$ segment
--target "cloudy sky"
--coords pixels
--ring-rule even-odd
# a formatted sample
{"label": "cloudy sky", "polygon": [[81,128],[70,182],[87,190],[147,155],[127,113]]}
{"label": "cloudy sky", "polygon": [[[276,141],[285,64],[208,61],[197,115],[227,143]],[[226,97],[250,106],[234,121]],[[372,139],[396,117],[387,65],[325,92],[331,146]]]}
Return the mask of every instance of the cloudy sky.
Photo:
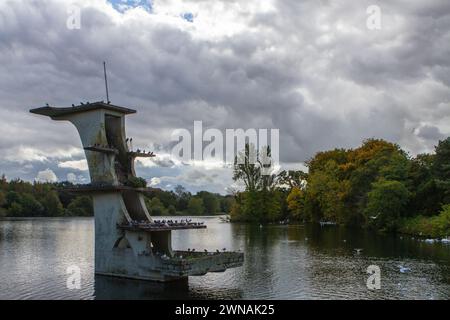
{"label": "cloudy sky", "polygon": [[[127,118],[127,131],[137,147],[155,149],[158,156],[155,160],[136,163],[138,174],[147,179],[150,185],[168,189],[179,183],[194,192],[203,189],[223,193],[232,185],[230,169],[206,161],[184,164],[172,162],[169,155],[170,135],[176,127],[192,130],[194,120],[202,120],[205,128],[278,128],[280,132],[280,160],[284,168],[301,168],[302,163],[318,151],[336,147],[355,147],[368,137],[379,137],[398,143],[412,154],[432,151],[437,141],[450,134],[450,2],[446,0],[333,1],[263,0],[127,0],[0,0],[0,171],[10,178],[88,182],[89,176],[78,136],[73,125],[27,113],[30,108],[46,105],[66,106],[83,101],[104,100],[102,61],[107,60],[111,98],[114,104],[136,108],[138,113]],[[381,29],[367,28],[367,7],[377,5],[381,13]],[[74,8],[80,8],[80,29],[67,28]]]}

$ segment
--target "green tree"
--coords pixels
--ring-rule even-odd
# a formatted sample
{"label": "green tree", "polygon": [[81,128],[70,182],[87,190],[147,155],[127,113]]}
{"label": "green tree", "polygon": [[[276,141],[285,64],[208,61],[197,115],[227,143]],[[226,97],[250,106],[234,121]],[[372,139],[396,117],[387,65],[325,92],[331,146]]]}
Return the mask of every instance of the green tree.
{"label": "green tree", "polygon": [[20,197],[19,193],[18,193],[14,191],[9,191],[6,195],[6,206],[7,208],[11,207],[13,203],[19,203],[20,201]]}
{"label": "green tree", "polygon": [[435,156],[434,154],[420,154],[413,158],[410,162],[407,181],[409,186],[408,187],[411,193],[411,199],[408,210],[408,216],[413,216],[418,214],[428,216],[434,215],[441,210],[442,194],[438,187],[432,170]]}
{"label": "green tree", "polygon": [[7,201],[6,197],[6,193],[2,190],[0,188],[0,207],[1,207],[5,206],[7,202],[6,199]]}
{"label": "green tree", "polygon": [[196,197],[192,197],[189,201],[187,210],[190,215],[201,215],[204,213],[204,209],[203,200],[200,198]]}
{"label": "green tree", "polygon": [[52,217],[62,216],[64,212],[64,209],[56,191],[52,190],[52,191],[46,193],[42,199],[40,199],[40,203],[41,203],[44,209],[45,214],[48,216],[54,216]]}
{"label": "green tree", "polygon": [[177,185],[174,190],[176,195],[177,201],[177,202],[176,206],[177,210],[182,211],[186,210],[188,207],[189,200],[191,199],[191,193],[186,190],[182,185]]}
{"label": "green tree", "polygon": [[220,199],[220,210],[224,213],[230,213],[232,208],[235,203],[235,201],[234,196],[230,195],[228,195]]}
{"label": "green tree", "polygon": [[93,208],[93,204],[92,199],[88,196],[79,196],[77,197],[71,201],[67,208],[67,215],[72,216],[79,216],[83,217],[88,216],[92,216],[94,215]]}
{"label": "green tree", "polygon": [[41,204],[41,203],[36,200],[32,194],[25,193],[20,196],[19,203],[22,209],[20,216],[30,217],[37,216],[42,216],[44,212],[44,208]]}
{"label": "green tree", "polygon": [[167,209],[168,214],[171,215],[176,215],[177,211],[176,213],[176,209],[174,205],[169,205]]}
{"label": "green tree", "polygon": [[8,216],[17,217],[24,216],[23,211],[22,205],[17,202],[13,202],[10,207],[8,211]]}
{"label": "green tree", "polygon": [[196,196],[201,198],[203,201],[204,210],[205,214],[214,214],[218,212],[219,208],[219,202],[217,196],[217,195],[211,193],[206,191],[199,191]]}
{"label": "green tree", "polygon": [[168,214],[167,213],[167,211],[160,199],[156,197],[154,197],[147,203],[147,207],[151,215],[159,216]]}
{"label": "green tree", "polygon": [[379,230],[388,231],[396,230],[398,221],[401,216],[403,216],[409,200],[410,194],[407,188],[402,182],[389,180],[381,180],[372,184],[372,189],[368,194],[368,199],[367,206],[364,212],[368,221],[370,226],[374,227]]}
{"label": "green tree", "polygon": [[304,204],[305,198],[304,191],[301,190],[298,186],[294,186],[291,190],[286,200],[288,205],[288,208],[293,218],[297,220],[305,220],[304,214],[303,209],[304,211]]}
{"label": "green tree", "polygon": [[441,201],[445,204],[450,203],[450,136],[448,138],[439,142],[435,149],[435,156],[433,164],[433,174],[436,180],[436,184],[441,194]]}

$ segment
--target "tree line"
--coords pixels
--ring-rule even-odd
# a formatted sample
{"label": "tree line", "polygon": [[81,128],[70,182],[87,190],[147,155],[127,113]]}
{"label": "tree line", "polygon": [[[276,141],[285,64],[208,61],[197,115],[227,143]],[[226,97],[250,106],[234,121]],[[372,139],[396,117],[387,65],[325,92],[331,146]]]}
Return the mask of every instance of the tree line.
{"label": "tree line", "polygon": [[[266,161],[261,161],[260,154],[249,144],[239,155],[241,161],[235,161],[233,180],[244,182],[245,191],[235,193],[236,201],[231,210],[231,218],[235,221],[244,221],[269,222],[290,219],[307,222],[331,221],[341,225],[365,227],[381,231],[395,231],[426,236],[450,236],[450,137],[439,142],[434,153],[410,156],[396,144],[379,139],[367,139],[360,147],[353,149],[336,149],[319,152],[306,163],[309,172],[297,171],[283,171],[278,174],[262,175]],[[250,161],[252,154],[258,161]],[[270,155],[270,149],[265,153]]]}
{"label": "tree line", "polygon": [[151,215],[215,215],[229,212],[234,201],[234,197],[231,195],[224,196],[219,194],[203,191],[198,192],[194,195],[188,191],[181,185],[177,185],[173,191],[168,191],[157,188],[149,188],[144,193],[146,205]]}
{"label": "tree line", "polygon": [[[93,205],[91,196],[66,191],[66,189],[75,186],[69,182],[48,183],[36,182],[31,183],[20,179],[7,180],[4,174],[0,179],[0,217],[45,217],[84,216],[93,216]],[[193,195],[179,184],[173,191],[166,191],[155,188],[148,188],[143,192],[146,205],[151,215],[211,215],[229,212],[234,200],[232,196],[225,196],[205,191]]]}
{"label": "tree line", "polygon": [[47,183],[34,182],[32,183],[19,179],[15,179],[8,181],[4,175],[0,179],[0,217],[39,217],[44,216],[51,217],[74,216],[93,216],[92,201],[90,197],[77,195],[63,190],[67,187],[74,186],[69,182]]}

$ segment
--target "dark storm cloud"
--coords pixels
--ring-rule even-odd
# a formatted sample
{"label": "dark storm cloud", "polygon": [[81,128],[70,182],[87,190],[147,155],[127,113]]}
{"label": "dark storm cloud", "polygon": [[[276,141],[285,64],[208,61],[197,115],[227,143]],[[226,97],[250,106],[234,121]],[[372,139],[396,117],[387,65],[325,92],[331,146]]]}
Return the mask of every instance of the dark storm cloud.
{"label": "dark storm cloud", "polygon": [[[151,13],[140,10],[128,10],[123,14],[116,11],[104,1],[82,0],[72,2],[82,5],[81,30],[66,29],[68,0],[8,1],[0,2],[0,145],[1,171],[19,176],[21,171],[13,169],[15,163],[30,164],[24,177],[30,178],[48,167],[62,180],[71,169],[58,166],[59,162],[83,159],[76,130],[68,123],[58,123],[28,113],[28,108],[45,105],[69,106],[74,103],[104,99],[101,61],[107,60],[111,97],[114,103],[137,108],[139,113],[127,119],[127,133],[134,138],[136,146],[148,149],[157,144],[164,146],[159,153],[169,152],[171,131],[176,128],[192,128],[193,120],[203,120],[205,128],[280,128],[281,161],[290,164],[303,162],[320,150],[337,147],[354,147],[367,137],[379,137],[399,143],[413,153],[431,150],[437,139],[449,134],[450,80],[450,5],[448,1],[360,1],[351,3],[330,1],[267,1],[263,7],[258,1],[237,2],[233,1],[153,1]],[[153,175],[160,175],[162,185],[174,184],[177,180],[193,186],[196,179],[216,190],[223,190],[228,182],[222,169],[209,171],[210,181],[189,167],[174,168],[174,162],[167,158],[159,158],[153,162],[173,171],[158,172],[153,166],[138,166],[138,173],[149,179]],[[382,30],[368,30],[366,7],[378,4],[382,14]],[[185,21],[180,15],[192,11],[193,23]]]}

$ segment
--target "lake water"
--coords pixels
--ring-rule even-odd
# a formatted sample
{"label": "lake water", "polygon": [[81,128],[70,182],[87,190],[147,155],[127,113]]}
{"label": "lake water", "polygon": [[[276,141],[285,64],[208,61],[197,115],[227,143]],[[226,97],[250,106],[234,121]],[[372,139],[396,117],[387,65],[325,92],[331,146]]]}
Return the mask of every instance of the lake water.
{"label": "lake water", "polygon": [[[192,248],[213,250],[225,248],[229,250],[242,250],[245,254],[245,264],[241,267],[199,277],[190,277],[188,283],[159,284],[143,281],[94,276],[94,220],[90,218],[40,218],[0,220],[0,299],[192,299],[450,299],[450,245],[441,243],[429,244],[414,238],[396,235],[379,235],[359,230],[350,230],[333,226],[303,225],[283,225],[257,226],[223,223],[216,217],[203,217],[195,220],[205,221],[209,228],[201,230],[182,230],[173,232],[173,248],[186,250]],[[368,265],[378,265],[381,270],[381,290],[369,290],[366,285]],[[81,270],[81,289],[66,289],[67,267],[77,265]],[[410,272],[400,273],[400,265],[409,268]],[[354,248],[362,248],[358,255]]]}

